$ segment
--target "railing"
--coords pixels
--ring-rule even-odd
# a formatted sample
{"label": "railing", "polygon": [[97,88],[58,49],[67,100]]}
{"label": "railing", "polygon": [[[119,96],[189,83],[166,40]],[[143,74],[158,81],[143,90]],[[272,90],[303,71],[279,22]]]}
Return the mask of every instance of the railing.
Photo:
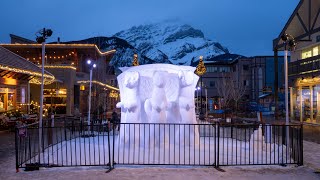
{"label": "railing", "polygon": [[320,70],[320,55],[318,56],[316,56],[301,60],[293,61],[295,62],[290,62],[288,65],[288,72],[289,76],[292,76],[305,74],[317,72]]}
{"label": "railing", "polygon": [[[303,161],[303,156],[302,125],[298,125],[236,124],[221,124],[217,123],[187,124],[136,123],[102,124],[93,124],[89,126],[84,123],[66,123],[62,126],[44,126],[42,130],[42,139],[41,146],[39,149],[39,132],[38,127],[28,126],[21,127],[16,129],[16,169],[31,166],[41,167],[54,166],[64,167],[69,166],[107,166],[112,170],[117,164],[126,165],[174,165],[197,166],[215,166],[213,167],[236,165],[276,165],[295,164],[302,165]],[[286,139],[286,131],[288,130],[289,137]]]}

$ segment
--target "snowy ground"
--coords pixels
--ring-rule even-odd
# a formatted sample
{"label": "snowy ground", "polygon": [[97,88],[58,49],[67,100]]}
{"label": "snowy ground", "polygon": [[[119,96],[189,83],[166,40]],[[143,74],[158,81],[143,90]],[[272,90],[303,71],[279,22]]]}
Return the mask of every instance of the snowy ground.
{"label": "snowy ground", "polygon": [[[114,143],[114,158],[111,162],[115,161],[119,164],[159,164],[170,165],[174,164],[191,165],[211,165],[216,164],[216,156],[219,156],[219,165],[275,164],[283,164],[294,163],[294,159],[290,158],[290,152],[285,145],[279,145],[275,143],[266,143],[262,135],[261,129],[257,129],[252,135],[249,141],[241,141],[229,138],[200,137],[196,140],[187,136],[187,138],[173,136],[160,144],[160,137],[156,136],[152,137],[146,135],[142,138],[130,138],[125,141],[125,138],[120,138],[119,134],[110,137],[111,148]],[[105,165],[110,162],[108,146],[109,143],[108,136],[98,136],[87,138],[80,137],[64,141],[48,148],[40,156],[40,160],[41,164],[46,164],[60,166],[98,165]],[[38,156],[27,163],[38,162]],[[218,142],[219,144],[219,152],[216,151]],[[112,160],[113,155],[111,149],[110,156]],[[113,137],[115,141],[113,144]]]}

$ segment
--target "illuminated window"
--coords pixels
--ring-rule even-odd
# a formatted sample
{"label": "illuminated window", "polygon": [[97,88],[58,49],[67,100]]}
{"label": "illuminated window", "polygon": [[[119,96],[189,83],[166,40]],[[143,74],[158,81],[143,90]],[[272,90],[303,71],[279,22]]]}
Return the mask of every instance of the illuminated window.
{"label": "illuminated window", "polygon": [[319,50],[317,45],[316,47],[313,48],[313,56],[317,56],[319,54]]}
{"label": "illuminated window", "polygon": [[85,86],[83,85],[81,85],[80,88],[81,91],[84,91],[85,90]]}
{"label": "illuminated window", "polygon": [[303,53],[302,54],[301,58],[304,59],[311,57],[312,57],[312,51],[310,50],[305,50],[301,52]]}

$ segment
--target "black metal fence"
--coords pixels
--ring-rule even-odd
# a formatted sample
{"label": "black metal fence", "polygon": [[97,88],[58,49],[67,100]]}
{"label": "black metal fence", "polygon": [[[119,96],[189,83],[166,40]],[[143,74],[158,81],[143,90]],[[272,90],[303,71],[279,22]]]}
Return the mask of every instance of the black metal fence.
{"label": "black metal fence", "polygon": [[220,166],[243,165],[276,165],[295,164],[302,165],[303,161],[303,156],[302,125],[233,124],[206,123],[196,124],[126,123],[122,123],[110,125],[102,122],[97,122],[89,126],[84,123],[78,122],[74,119],[75,122],[70,121],[62,123],[58,126],[53,127],[49,126],[43,126],[42,131],[42,138],[39,139],[39,129],[37,125],[32,125],[20,127],[16,129],[16,168],[24,168],[30,166],[42,167],[55,166],[61,167],[70,166],[107,166],[111,169],[118,164],[123,165],[175,165],[198,166],[212,166],[216,167]]}

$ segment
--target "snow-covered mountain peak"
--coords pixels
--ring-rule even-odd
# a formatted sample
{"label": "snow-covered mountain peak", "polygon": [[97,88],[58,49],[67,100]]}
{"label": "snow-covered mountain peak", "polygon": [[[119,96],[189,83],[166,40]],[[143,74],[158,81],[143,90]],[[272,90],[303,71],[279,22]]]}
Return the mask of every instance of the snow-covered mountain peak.
{"label": "snow-covered mountain peak", "polygon": [[176,64],[191,65],[193,61],[197,61],[199,56],[202,55],[206,58],[211,58],[218,55],[224,54],[229,52],[227,48],[223,47],[220,43],[209,40],[205,38],[202,31],[194,28],[190,25],[172,21],[163,21],[165,22],[135,26],[127,30],[121,31],[115,34],[114,36],[126,40],[131,45],[141,52],[141,54],[159,63],[170,61],[171,63]]}

